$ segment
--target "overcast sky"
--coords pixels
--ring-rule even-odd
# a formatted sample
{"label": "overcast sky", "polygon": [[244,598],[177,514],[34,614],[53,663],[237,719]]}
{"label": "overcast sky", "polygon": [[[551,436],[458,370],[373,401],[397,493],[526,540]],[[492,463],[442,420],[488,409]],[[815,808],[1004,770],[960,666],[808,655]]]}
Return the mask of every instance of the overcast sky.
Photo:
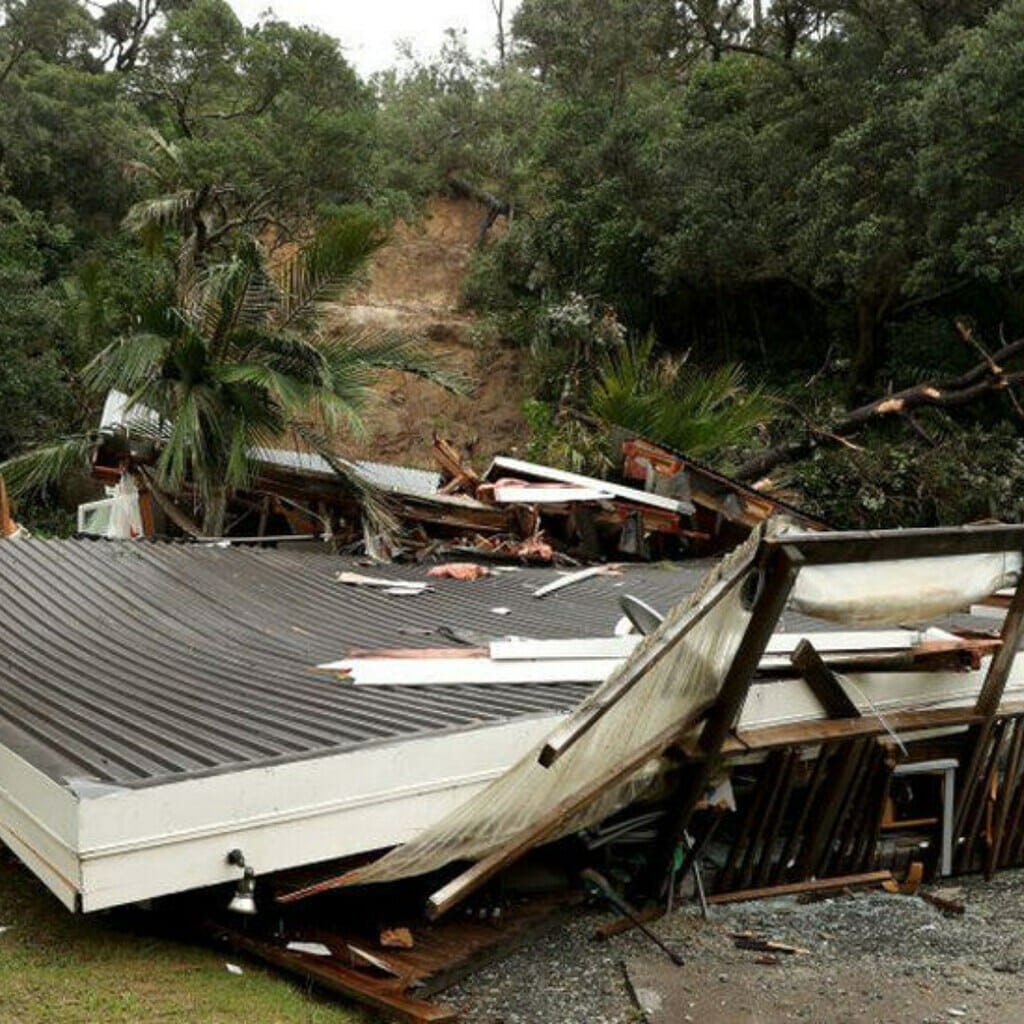
{"label": "overcast sky", "polygon": [[[493,56],[493,41],[496,34],[496,20],[489,0],[340,0],[228,0],[243,22],[251,25],[269,6],[279,18],[294,24],[314,26],[338,38],[349,61],[365,76],[395,63],[395,43],[402,39],[410,40],[419,54],[425,56],[437,51],[441,44],[444,30],[449,27],[465,28],[471,51]],[[506,22],[519,0],[505,0]]]}

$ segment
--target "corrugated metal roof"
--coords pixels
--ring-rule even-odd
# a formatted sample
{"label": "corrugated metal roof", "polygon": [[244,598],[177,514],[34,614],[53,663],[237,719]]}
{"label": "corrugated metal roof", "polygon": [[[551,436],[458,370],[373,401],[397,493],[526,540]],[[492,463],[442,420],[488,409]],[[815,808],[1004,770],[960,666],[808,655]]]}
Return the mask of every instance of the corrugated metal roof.
{"label": "corrugated metal roof", "polygon": [[129,542],[29,541],[0,543],[0,741],[57,780],[86,777],[130,786],[327,753],[359,745],[571,708],[590,686],[558,684],[354,688],[309,668],[344,655],[349,647],[438,647],[510,635],[544,638],[610,635],[619,616],[618,595],[630,592],[664,610],[695,584],[703,567],[692,564],[680,568],[626,567],[622,576],[597,576],[538,600],[531,592],[555,578],[553,570],[527,569],[474,581],[431,580],[431,590],[417,596],[397,596],[338,583],[334,577],[341,568],[398,579],[426,579],[426,566],[365,566],[323,552]]}
{"label": "corrugated metal roof", "polygon": [[[482,509],[487,507],[469,495],[459,494],[448,495],[440,493],[441,477],[439,472],[398,465],[353,459],[350,464],[358,475],[373,488],[402,497],[440,504]],[[250,453],[257,461],[269,466],[308,475],[336,478],[336,473],[326,459],[316,453],[284,449],[256,448]]]}

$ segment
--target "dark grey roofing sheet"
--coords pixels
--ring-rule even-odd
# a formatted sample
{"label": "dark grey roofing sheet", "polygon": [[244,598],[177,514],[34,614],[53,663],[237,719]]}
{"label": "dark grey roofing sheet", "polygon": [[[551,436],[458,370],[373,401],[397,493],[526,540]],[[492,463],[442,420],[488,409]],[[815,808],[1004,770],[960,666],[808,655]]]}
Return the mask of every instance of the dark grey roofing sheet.
{"label": "dark grey roofing sheet", "polygon": [[[610,635],[620,613],[617,596],[630,592],[664,610],[694,586],[704,567],[627,567],[621,577],[598,576],[537,600],[531,592],[556,577],[552,570],[529,569],[471,582],[435,580],[429,593],[403,597],[339,584],[334,577],[341,568],[397,579],[426,579],[426,567],[366,566],[322,552],[85,541],[0,542],[0,741],[56,779],[90,778],[131,786],[326,753],[365,744],[570,708],[590,689],[587,685],[548,684],[354,688],[309,668],[344,656],[349,647],[434,647],[509,635],[548,638]],[[494,607],[510,608],[508,616],[492,613]]]}

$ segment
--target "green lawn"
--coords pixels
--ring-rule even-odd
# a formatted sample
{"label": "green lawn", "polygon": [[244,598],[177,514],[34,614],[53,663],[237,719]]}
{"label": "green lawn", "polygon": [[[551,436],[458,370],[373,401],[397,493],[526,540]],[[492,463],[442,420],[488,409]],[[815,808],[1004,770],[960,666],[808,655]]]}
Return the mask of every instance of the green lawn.
{"label": "green lawn", "polygon": [[[368,1024],[372,1018],[352,1008],[302,990],[283,977],[243,959],[158,935],[160,923],[138,913],[72,915],[27,871],[0,846],[0,928],[8,929],[0,933],[0,1024],[100,1024],[166,1022],[208,1024]],[[244,972],[240,977],[226,971],[226,961],[237,962]]]}

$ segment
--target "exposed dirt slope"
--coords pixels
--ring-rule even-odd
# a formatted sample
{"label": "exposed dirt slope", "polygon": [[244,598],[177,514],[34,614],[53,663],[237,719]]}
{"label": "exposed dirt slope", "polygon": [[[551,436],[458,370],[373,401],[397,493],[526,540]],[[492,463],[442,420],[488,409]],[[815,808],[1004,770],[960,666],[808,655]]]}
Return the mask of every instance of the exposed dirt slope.
{"label": "exposed dirt slope", "polygon": [[483,345],[474,338],[474,317],[461,307],[460,285],[472,253],[483,214],[481,208],[468,200],[434,199],[420,223],[398,224],[391,238],[373,260],[367,283],[331,309],[336,322],[404,332],[420,340],[434,353],[478,382],[475,392],[469,397],[456,397],[425,381],[400,373],[382,373],[377,389],[380,398],[364,415],[369,436],[345,446],[352,456],[431,466],[431,434],[436,431],[473,453],[474,461],[481,464],[495,452],[512,450],[523,443],[525,427],[520,410],[524,396],[521,354],[490,343]]}

